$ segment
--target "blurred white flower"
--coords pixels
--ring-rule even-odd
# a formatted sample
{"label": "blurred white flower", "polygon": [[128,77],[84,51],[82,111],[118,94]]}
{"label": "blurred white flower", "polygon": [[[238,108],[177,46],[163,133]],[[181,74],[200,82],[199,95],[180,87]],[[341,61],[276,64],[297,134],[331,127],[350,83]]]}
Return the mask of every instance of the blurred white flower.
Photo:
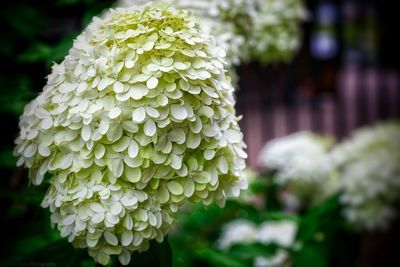
{"label": "blurred white flower", "polygon": [[294,134],[273,140],[267,143],[260,152],[259,159],[259,163],[262,167],[277,171],[276,178],[276,182],[281,185],[287,186],[289,190],[301,199],[305,200],[317,201],[331,194],[337,190],[335,178],[331,164],[326,158],[327,152],[333,143],[332,139],[307,132],[300,132]]}
{"label": "blurred white flower", "polygon": [[[237,66],[250,60],[259,61],[263,63],[272,63],[278,61],[287,61],[292,57],[299,47],[301,34],[300,27],[301,22],[306,19],[306,11],[301,0],[186,0],[118,0],[117,6],[129,7],[135,5],[143,5],[152,1],[166,3],[174,7],[192,11],[194,15],[200,23],[203,30],[213,35],[216,40],[216,43],[226,51],[228,64],[232,66]],[[231,76],[235,76],[233,70]]]}
{"label": "blurred white flower", "polygon": [[255,242],[257,235],[258,230],[255,224],[249,221],[240,219],[231,222],[224,226],[222,234],[217,241],[217,247],[223,250],[227,250],[232,246],[236,244],[246,244]]}
{"label": "blurred white flower", "polygon": [[226,250],[236,244],[249,244],[258,242],[264,244],[275,244],[281,247],[290,247],[293,245],[297,232],[297,223],[291,220],[271,221],[267,221],[258,226],[257,226],[252,222],[242,219],[238,219],[229,223],[223,227],[223,231],[220,237],[217,241],[217,247],[221,249]]}
{"label": "blurred white flower", "polygon": [[283,220],[279,221],[266,221],[260,225],[257,234],[257,241],[261,243],[267,244],[272,243],[276,244],[282,247],[289,247],[293,245],[297,232],[297,223],[293,221],[289,220]]}
{"label": "blurred white flower", "polygon": [[289,253],[284,250],[280,249],[278,250],[277,250],[276,254],[270,257],[256,257],[254,261],[254,267],[280,267],[287,266],[285,265],[289,257]]}
{"label": "blurred white flower", "polygon": [[216,202],[223,206],[226,197],[239,194],[240,189],[247,187],[241,171],[245,168],[245,149],[234,108],[233,86],[226,80],[223,54],[208,34],[202,32],[186,11],[160,6],[111,10],[100,18],[96,18],[76,40],[68,55],[60,65],[54,65],[43,92],[26,107],[20,121],[20,134],[16,141],[16,154],[20,156],[19,165],[24,165],[30,169],[30,177],[33,184],[41,184],[46,173],[50,174],[50,187],[41,205],[50,208],[52,221],[64,236],[77,247],[88,248],[89,253],[99,264],[108,264],[111,255],[118,255],[121,264],[129,264],[131,251],[146,251],[150,239],[161,241],[168,232],[179,207],[187,200],[209,204]]}
{"label": "blurred white flower", "polygon": [[143,5],[152,2],[166,3],[174,8],[190,10],[198,21],[202,29],[214,37],[217,45],[223,49],[227,54],[226,59],[230,68],[233,65],[239,65],[242,61],[247,59],[248,55],[244,49],[245,41],[244,33],[239,29],[236,22],[242,20],[244,15],[248,16],[249,10],[255,6],[250,4],[250,3],[255,1],[243,0],[166,0],[119,0],[116,6],[124,7],[128,7],[136,5]]}
{"label": "blurred white flower", "polygon": [[303,4],[302,0],[257,0],[257,9],[250,18],[251,20],[251,25],[248,44],[252,59],[265,63],[269,63],[277,61],[286,61],[292,58],[294,54],[298,49],[300,45],[301,34],[300,25],[307,17],[307,13]]}
{"label": "blurred white flower", "polygon": [[386,228],[397,215],[396,205],[400,200],[400,124],[397,122],[387,122],[368,127],[356,131],[350,139],[344,141],[335,148],[329,155],[332,163],[339,169],[341,174],[340,187],[342,194],[340,199],[344,207],[344,214],[347,220],[352,223],[361,230],[374,230]]}

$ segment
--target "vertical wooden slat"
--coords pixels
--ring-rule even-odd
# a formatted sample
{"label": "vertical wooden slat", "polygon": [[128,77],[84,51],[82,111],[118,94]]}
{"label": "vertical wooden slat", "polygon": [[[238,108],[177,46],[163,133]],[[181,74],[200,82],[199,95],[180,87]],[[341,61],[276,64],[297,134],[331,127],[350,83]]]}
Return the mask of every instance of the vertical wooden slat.
{"label": "vertical wooden slat", "polygon": [[326,98],[322,99],[321,107],[323,122],[323,128],[321,132],[325,134],[336,136],[336,108],[335,103],[332,97],[324,97]]}
{"label": "vertical wooden slat", "polygon": [[365,80],[366,80],[365,93],[367,97],[366,100],[367,104],[366,114],[367,112],[368,123],[371,123],[377,120],[378,116],[378,92],[378,76],[376,68],[372,68],[366,71]]}
{"label": "vertical wooden slat", "polygon": [[274,128],[274,137],[280,137],[284,136],[288,134],[287,124],[286,117],[286,108],[284,105],[280,104],[281,105],[276,105],[273,112],[274,122],[275,127]]}
{"label": "vertical wooden slat", "polygon": [[378,118],[379,120],[383,120],[389,117],[390,117],[389,110],[389,102],[390,104],[389,97],[389,88],[388,90],[389,85],[387,80],[388,76],[386,71],[379,71],[377,76],[378,80],[377,85],[378,83]]}
{"label": "vertical wooden slat", "polygon": [[256,164],[259,150],[262,145],[263,140],[262,135],[263,130],[262,129],[262,112],[261,112],[263,103],[261,95],[263,84],[255,82],[257,81],[253,68],[247,68],[243,73],[242,79],[245,84],[245,91],[241,92],[244,101],[246,117],[243,123],[245,130],[245,141],[247,145],[248,165],[253,166]]}
{"label": "vertical wooden slat", "polygon": [[356,97],[357,83],[358,74],[357,67],[353,66],[346,66],[342,72],[340,79],[341,79],[339,88],[339,94],[340,100],[342,104],[340,115],[341,119],[343,119],[343,124],[345,133],[349,133],[356,127],[357,123],[357,101]]}
{"label": "vertical wooden slat", "polygon": [[249,118],[246,122],[246,126],[247,130],[246,131],[247,136],[246,141],[247,145],[248,161],[251,166],[255,166],[257,162],[258,155],[263,143],[261,124],[262,125],[261,117],[261,113],[256,109],[254,108],[249,110],[248,114]]}
{"label": "vertical wooden slat", "polygon": [[354,102],[355,100],[354,107],[353,107],[357,115],[355,122],[354,128],[350,129],[352,131],[356,128],[363,126],[367,124],[368,124],[368,118],[367,109],[368,111],[367,99],[368,97],[366,93],[367,89],[367,81],[365,78],[369,68],[361,68],[357,70],[356,75],[356,88],[354,92]]}
{"label": "vertical wooden slat", "polygon": [[387,74],[387,81],[388,97],[389,111],[390,117],[394,118],[397,114],[397,110],[399,103],[397,102],[399,93],[398,75],[396,71],[389,71]]}
{"label": "vertical wooden slat", "polygon": [[[343,68],[338,77],[337,90],[337,96],[329,95],[317,100],[313,97],[309,97],[295,104],[287,101],[283,92],[290,93],[292,88],[283,88],[284,84],[280,76],[275,74],[271,69],[259,71],[253,66],[242,73],[242,88],[238,95],[238,109],[244,116],[241,126],[245,134],[245,140],[248,146],[247,151],[249,155],[248,166],[256,166],[258,154],[264,143],[274,138],[280,137],[294,132],[308,130],[333,135],[339,138],[349,135],[356,128],[361,125],[374,123],[379,119],[399,117],[400,113],[400,72],[392,71],[387,74],[375,68],[365,70],[352,66]],[[263,72],[272,72],[267,75]]]}
{"label": "vertical wooden slat", "polygon": [[312,110],[311,108],[311,104],[307,101],[308,102],[304,102],[298,105],[297,109],[298,115],[298,130],[303,131],[310,131],[312,128],[311,114]]}

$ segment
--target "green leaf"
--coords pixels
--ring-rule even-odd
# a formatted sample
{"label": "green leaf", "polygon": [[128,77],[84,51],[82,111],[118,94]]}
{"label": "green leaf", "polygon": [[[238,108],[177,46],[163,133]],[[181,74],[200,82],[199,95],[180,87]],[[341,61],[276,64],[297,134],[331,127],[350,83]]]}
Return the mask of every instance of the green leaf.
{"label": "green leaf", "polygon": [[196,253],[199,258],[206,262],[210,264],[210,266],[221,267],[247,267],[248,265],[239,261],[231,256],[231,255],[214,250],[210,248],[204,248]]}
{"label": "green leaf", "polygon": [[329,256],[328,252],[327,247],[322,244],[310,244],[301,249],[301,253],[297,253],[294,258],[293,261],[293,267],[302,267],[306,266],[321,267],[325,267],[329,266]]}
{"label": "green leaf", "polygon": [[255,258],[259,256],[268,257],[275,255],[276,251],[278,247],[275,245],[266,245],[258,243],[253,243],[251,244],[237,244],[233,246],[232,247],[229,252],[229,254],[243,261],[245,261],[250,264],[252,263]]}
{"label": "green leaf", "polygon": [[336,195],[321,203],[313,208],[301,219],[298,238],[302,241],[313,240],[316,233],[322,232],[323,233],[328,232],[330,233],[335,231],[343,226],[343,222],[340,211],[340,204],[338,200],[338,196]]}
{"label": "green leaf", "polygon": [[77,32],[66,36],[59,41],[56,45],[52,46],[46,45],[48,44],[38,42],[31,45],[26,51],[21,54],[18,58],[21,62],[30,63],[45,62],[49,68],[54,62],[58,62],[62,61],[64,57],[68,54],[69,49],[72,47],[74,38],[77,36]]}
{"label": "green leaf", "polygon": [[[150,246],[149,250],[141,253],[137,252],[134,252],[131,257],[131,261],[128,266],[136,267],[140,267],[144,266],[149,267],[172,267],[172,251],[168,240],[163,240],[165,242],[159,243],[154,240],[150,242]],[[121,266],[118,261],[117,266]]]}
{"label": "green leaf", "polygon": [[331,258],[336,256],[332,254],[338,233],[343,227],[343,221],[341,218],[340,209],[340,205],[338,200],[338,196],[333,196],[310,210],[301,220],[297,238],[301,246],[300,250],[296,252],[293,258],[293,266],[296,267],[310,266],[321,267],[325,267],[330,266]]}
{"label": "green leaf", "polygon": [[0,167],[13,168],[15,168],[17,160],[17,159],[13,154],[13,150],[10,148],[2,151],[0,151]]}
{"label": "green leaf", "polygon": [[52,51],[51,47],[43,43],[37,42],[38,43],[33,43],[29,48],[18,57],[19,61],[27,63],[32,63],[44,61],[48,58]]}
{"label": "green leaf", "polygon": [[7,77],[0,77],[0,83],[5,91],[0,96],[0,112],[5,112],[17,115],[21,114],[25,105],[33,98],[34,94],[32,88],[32,81],[28,76],[24,75],[15,75]]}
{"label": "green leaf", "polygon": [[301,218],[298,216],[294,214],[292,214],[281,212],[269,212],[265,213],[265,216],[261,216],[267,220],[278,220],[276,221],[283,220],[291,220],[297,222],[299,222]]}

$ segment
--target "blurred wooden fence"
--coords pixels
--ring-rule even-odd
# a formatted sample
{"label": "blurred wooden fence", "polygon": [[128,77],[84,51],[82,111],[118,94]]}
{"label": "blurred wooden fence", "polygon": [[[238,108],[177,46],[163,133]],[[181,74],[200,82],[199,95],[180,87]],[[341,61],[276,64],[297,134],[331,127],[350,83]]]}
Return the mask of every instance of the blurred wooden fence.
{"label": "blurred wooden fence", "polygon": [[338,72],[335,79],[335,88],[333,92],[308,96],[304,95],[304,88],[300,88],[295,81],[291,81],[292,77],[281,72],[275,77],[257,68],[250,67],[241,71],[241,88],[237,95],[238,100],[237,105],[238,113],[244,115],[241,124],[248,147],[247,151],[249,155],[248,166],[257,166],[258,153],[266,141],[298,131],[309,130],[320,133],[332,135],[339,139],[348,135],[356,128],[384,119],[400,117],[400,71],[381,70],[376,68],[362,69],[349,65]]}

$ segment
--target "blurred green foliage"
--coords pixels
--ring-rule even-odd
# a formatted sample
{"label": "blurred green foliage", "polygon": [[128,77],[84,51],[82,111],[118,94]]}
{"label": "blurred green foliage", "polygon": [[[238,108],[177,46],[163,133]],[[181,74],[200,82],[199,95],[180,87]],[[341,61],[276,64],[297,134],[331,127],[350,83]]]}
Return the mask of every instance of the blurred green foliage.
{"label": "blurred green foliage", "polygon": [[45,85],[44,77],[50,72],[50,67],[54,62],[60,63],[67,54],[72,45],[73,40],[90,21],[93,17],[112,5],[112,0],[97,1],[93,0],[61,0],[53,1],[49,0],[37,1],[20,0],[3,3],[0,12],[0,22],[2,33],[2,40],[0,44],[0,56],[5,67],[0,75],[1,92],[0,97],[0,112],[16,116],[20,115],[25,104],[29,102]]}
{"label": "blurred green foliage", "polygon": [[262,196],[266,205],[260,209],[244,200],[231,200],[227,202],[225,207],[221,208],[215,205],[205,208],[201,205],[194,205],[187,208],[186,212],[180,212],[178,219],[179,223],[178,227],[170,236],[170,242],[174,252],[173,267],[195,266],[214,267],[241,267],[252,266],[254,259],[259,256],[269,258],[274,255],[280,247],[274,244],[266,244],[254,243],[233,245],[228,251],[218,249],[215,242],[221,234],[223,226],[236,219],[245,219],[257,224],[267,221],[291,220],[297,222],[298,228],[294,248],[284,248],[290,255],[290,267],[326,267],[330,266],[341,267],[357,266],[357,257],[358,237],[349,230],[341,215],[341,209],[337,196],[332,196],[310,209],[297,214],[286,212],[278,199],[279,192],[277,184],[273,184],[274,172],[262,177],[258,177],[251,183],[248,194]]}

